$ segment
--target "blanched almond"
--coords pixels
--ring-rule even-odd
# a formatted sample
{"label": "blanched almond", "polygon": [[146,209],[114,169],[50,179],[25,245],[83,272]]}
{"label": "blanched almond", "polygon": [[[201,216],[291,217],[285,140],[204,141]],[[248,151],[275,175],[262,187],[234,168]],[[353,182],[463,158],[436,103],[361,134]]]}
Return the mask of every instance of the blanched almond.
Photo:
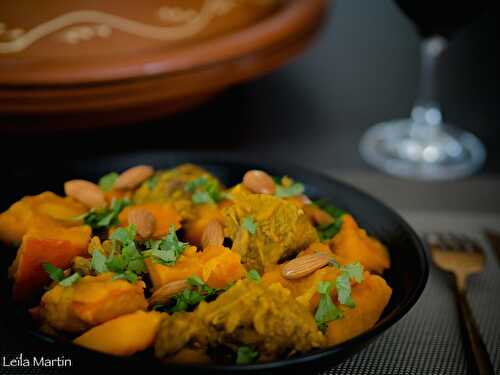
{"label": "blanched almond", "polygon": [[274,194],[276,189],[275,184],[273,179],[270,175],[263,171],[257,170],[251,170],[246,172],[243,178],[243,185],[251,191],[251,192],[261,194]]}
{"label": "blanched almond", "polygon": [[149,178],[154,174],[154,170],[151,166],[143,165],[138,165],[140,166],[133,167],[121,173],[114,183],[113,187],[116,189],[133,189],[139,186],[143,182]]}
{"label": "blanched almond", "polygon": [[140,208],[132,208],[128,214],[128,223],[136,225],[137,232],[143,239],[147,239],[151,237],[155,230],[156,226],[156,220],[152,213],[146,209]]}
{"label": "blanched almond", "polygon": [[325,253],[319,253],[306,255],[296,258],[288,262],[283,266],[282,271],[282,276],[286,279],[292,280],[301,278],[309,275],[319,269],[327,265],[333,258],[333,257]]}
{"label": "blanched almond", "polygon": [[219,221],[213,220],[208,223],[203,232],[201,241],[203,249],[209,246],[221,246],[224,241],[224,233],[223,228]]}
{"label": "blanched almond", "polygon": [[166,284],[161,287],[155,291],[152,295],[149,300],[149,305],[153,306],[157,304],[164,304],[168,302],[173,296],[181,292],[185,289],[189,287],[189,285],[186,280],[178,280]]}
{"label": "blanched almond", "polygon": [[64,185],[64,190],[66,195],[73,198],[86,206],[90,208],[101,208],[106,206],[106,202],[104,194],[100,188],[95,184],[89,181],[83,180],[69,180]]}

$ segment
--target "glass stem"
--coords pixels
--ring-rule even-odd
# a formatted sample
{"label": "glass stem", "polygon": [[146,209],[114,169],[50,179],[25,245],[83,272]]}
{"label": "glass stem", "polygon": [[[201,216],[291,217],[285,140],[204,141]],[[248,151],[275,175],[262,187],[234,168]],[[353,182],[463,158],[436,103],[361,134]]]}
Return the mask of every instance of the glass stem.
{"label": "glass stem", "polygon": [[412,110],[412,115],[413,123],[411,131],[413,136],[421,138],[428,138],[442,127],[442,116],[439,104],[437,98],[437,78],[436,80],[438,58],[445,49],[447,45],[447,40],[440,36],[433,36],[423,40],[421,46],[421,70],[419,88],[417,99]]}

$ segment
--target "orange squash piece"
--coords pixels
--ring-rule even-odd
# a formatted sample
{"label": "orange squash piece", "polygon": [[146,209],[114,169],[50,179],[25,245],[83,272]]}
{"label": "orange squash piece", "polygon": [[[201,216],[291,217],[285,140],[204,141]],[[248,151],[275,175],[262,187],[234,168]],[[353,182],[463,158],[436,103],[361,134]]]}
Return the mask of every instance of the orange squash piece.
{"label": "orange squash piece", "polygon": [[74,343],[83,347],[100,352],[120,356],[127,356],[149,348],[153,344],[161,322],[168,315],[160,312],[152,312],[136,311],[134,313],[123,315],[108,321],[91,329],[75,339]]}
{"label": "orange squash piece", "polygon": [[170,282],[185,279],[191,276],[196,275],[200,277],[212,288],[221,288],[232,282],[242,278],[247,274],[240,262],[240,256],[229,249],[222,246],[209,246],[201,252],[197,252],[195,247],[188,247],[179,258],[174,266],[170,266],[154,263],[150,258],[145,261],[153,284],[154,290]]}
{"label": "orange squash piece", "polygon": [[180,228],[181,217],[170,203],[146,203],[132,206],[128,206],[123,209],[119,216],[119,221],[121,226],[128,226],[128,215],[131,209],[136,208],[141,208],[147,210],[155,217],[156,223],[155,229],[152,237],[158,239],[165,236],[168,232],[171,225],[174,225],[176,229]]}
{"label": "orange squash piece", "polygon": [[0,241],[10,245],[14,243],[20,243],[23,237],[31,227],[38,226],[63,226],[67,227],[81,225],[81,221],[73,220],[88,211],[86,207],[69,197],[61,197],[51,192],[44,192],[35,196],[27,196],[16,202],[7,210],[0,214]]}
{"label": "orange squash piece", "polygon": [[220,207],[214,204],[203,204],[199,205],[195,205],[193,209],[193,213],[194,219],[187,220],[183,227],[185,233],[185,237],[188,242],[196,246],[201,246],[201,241],[204,229],[212,220],[217,220],[223,225],[224,221],[222,213]]}
{"label": "orange squash piece", "polygon": [[391,289],[383,278],[377,275],[371,275],[365,271],[363,282],[352,287],[352,296],[356,304],[354,308],[350,308],[342,306],[343,314],[343,318],[329,322],[326,335],[329,346],[333,346],[348,340],[366,331],[375,325],[389,301],[392,293]]}
{"label": "orange squash piece", "polygon": [[146,310],[147,302],[144,296],[144,289],[145,285],[141,280],[133,284],[121,279],[113,280],[113,273],[105,273],[97,276],[85,276],[70,287],[64,287],[58,284],[48,291],[42,297],[40,307],[40,315],[45,323],[58,330],[74,333],[79,333],[90,327],[95,326],[122,315],[134,312],[138,310]]}
{"label": "orange squash piece", "polygon": [[70,227],[72,228],[45,226],[47,227],[35,227],[29,230],[23,238],[15,260],[9,271],[14,280],[13,293],[14,300],[27,300],[43,288],[49,281],[49,277],[42,267],[42,263],[47,262],[64,269],[70,266],[73,258],[79,255],[83,256],[87,253],[87,249],[91,234],[91,228],[87,226]]}
{"label": "orange squash piece", "polygon": [[333,237],[330,243],[333,252],[350,262],[359,261],[363,266],[367,270],[382,274],[384,270],[390,267],[390,259],[389,254],[384,245],[374,238],[369,236],[363,229],[359,228],[352,216],[346,214],[343,217],[343,221],[341,229],[337,235]]}

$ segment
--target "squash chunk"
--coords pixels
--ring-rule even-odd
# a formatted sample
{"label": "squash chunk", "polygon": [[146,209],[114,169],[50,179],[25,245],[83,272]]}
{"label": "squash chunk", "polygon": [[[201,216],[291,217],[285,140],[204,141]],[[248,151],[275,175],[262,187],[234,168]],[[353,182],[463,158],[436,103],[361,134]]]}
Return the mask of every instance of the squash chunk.
{"label": "squash chunk", "polygon": [[180,216],[172,205],[167,203],[147,203],[133,206],[128,206],[123,209],[119,216],[120,225],[126,227],[128,224],[128,215],[131,209],[140,208],[145,209],[153,215],[156,221],[155,229],[153,234],[153,238],[158,239],[164,237],[168,232],[171,225],[174,225],[176,230],[180,228],[181,217]]}
{"label": "squash chunk", "polygon": [[42,296],[40,308],[41,319],[50,326],[58,330],[74,333],[78,333],[119,316],[141,310],[146,310],[147,304],[143,290],[145,285],[142,281],[132,284],[124,280],[113,280],[113,273],[106,273],[96,276],[86,276],[70,287],[64,287],[58,284]]}
{"label": "squash chunk", "polygon": [[73,226],[82,224],[73,218],[83,215],[88,210],[85,206],[68,197],[61,197],[51,192],[45,192],[35,196],[27,196],[15,203],[7,210],[0,214],[0,241],[10,245],[14,243],[20,243],[23,237],[31,227],[56,226]]}
{"label": "squash chunk", "polygon": [[13,294],[14,300],[26,300],[35,294],[45,285],[49,282],[49,277],[42,267],[42,263],[47,262],[63,269],[68,268],[75,256],[86,254],[91,232],[90,226],[81,226],[69,228],[61,227],[49,227],[35,227],[29,230],[23,238],[15,260],[9,271],[14,280]]}
{"label": "squash chunk", "polygon": [[156,312],[152,312],[136,311],[134,313],[123,315],[108,321],[91,329],[75,339],[74,343],[83,347],[97,351],[118,356],[127,356],[146,349],[154,343],[161,321],[167,314]]}
{"label": "squash chunk", "polygon": [[205,228],[211,220],[216,220],[223,224],[224,220],[222,213],[220,209],[217,205],[211,204],[202,204],[200,205],[194,205],[193,211],[195,218],[186,221],[183,227],[185,235],[186,240],[190,243],[196,246],[201,246],[201,239]]}
{"label": "squash chunk", "polygon": [[371,275],[365,272],[363,282],[352,287],[352,297],[357,305],[352,309],[342,306],[343,314],[343,318],[329,322],[326,335],[329,346],[335,345],[341,343],[366,331],[375,325],[389,301],[392,291],[383,278],[377,275]]}
{"label": "squash chunk", "polygon": [[343,257],[349,262],[359,261],[363,266],[367,270],[382,274],[384,270],[390,267],[390,261],[389,254],[384,245],[374,238],[369,236],[363,229],[359,228],[352,216],[344,214],[342,227],[338,234],[331,240],[330,244],[334,253]]}
{"label": "squash chunk", "polygon": [[221,288],[232,282],[240,279],[245,276],[246,272],[241,264],[239,255],[229,249],[222,246],[209,246],[201,252],[196,252],[196,247],[191,247],[187,248],[177,261],[175,265],[169,266],[155,263],[149,258],[145,260],[153,284],[154,290],[170,282],[185,279],[191,276],[196,275],[202,278],[204,282],[213,288]]}

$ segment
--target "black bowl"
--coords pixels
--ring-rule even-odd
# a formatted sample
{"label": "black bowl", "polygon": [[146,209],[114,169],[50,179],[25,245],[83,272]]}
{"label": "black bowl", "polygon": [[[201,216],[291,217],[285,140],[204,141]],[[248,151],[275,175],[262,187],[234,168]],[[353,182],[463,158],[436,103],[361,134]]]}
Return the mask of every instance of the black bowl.
{"label": "black bowl", "polygon": [[[351,214],[368,233],[380,239],[389,249],[393,266],[383,275],[393,290],[392,297],[379,322],[370,330],[340,345],[299,356],[269,363],[239,366],[233,365],[211,365],[203,366],[163,365],[152,357],[152,353],[144,353],[128,358],[117,358],[70,345],[62,340],[58,341],[38,333],[24,307],[14,304],[10,299],[9,284],[3,279],[0,296],[4,310],[1,323],[4,327],[4,345],[11,352],[15,352],[9,343],[20,351],[44,354],[47,358],[64,357],[72,360],[72,371],[109,368],[116,371],[121,367],[129,369],[164,371],[168,369],[169,373],[211,373],[216,372],[287,373],[320,371],[331,367],[357,352],[403,317],[417,301],[423,291],[428,277],[429,267],[424,247],[416,234],[400,216],[380,202],[355,188],[319,173],[296,166],[277,163],[249,163],[230,157],[215,156],[208,154],[152,152],[148,153],[118,155],[113,157],[75,162],[49,170],[45,169],[41,174],[39,169],[16,170],[16,176],[4,186],[0,208],[4,209],[15,200],[26,194],[35,194],[48,189],[62,194],[63,182],[74,177],[96,180],[102,175],[113,170],[119,171],[137,164],[150,164],[158,168],[166,168],[185,162],[193,162],[206,168],[228,185],[239,182],[248,169],[263,169],[274,175],[288,175],[305,184],[307,194],[313,198],[325,198]],[[3,248],[1,259],[4,275],[7,266],[13,256],[12,251]]]}

